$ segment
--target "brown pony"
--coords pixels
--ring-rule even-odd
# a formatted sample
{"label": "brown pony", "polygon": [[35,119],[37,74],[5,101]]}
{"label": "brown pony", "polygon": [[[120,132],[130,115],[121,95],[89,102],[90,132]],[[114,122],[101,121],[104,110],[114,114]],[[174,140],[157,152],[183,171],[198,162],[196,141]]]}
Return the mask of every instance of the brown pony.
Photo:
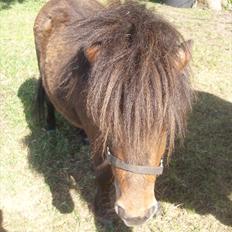
{"label": "brown pony", "polygon": [[104,214],[103,204],[108,196],[110,185],[114,181],[116,191],[115,210],[126,225],[131,226],[142,224],[149,219],[157,212],[158,204],[154,195],[156,176],[162,173],[161,159],[165,152],[169,155],[174,147],[174,141],[176,136],[183,138],[186,126],[186,114],[190,110],[193,93],[189,79],[190,41],[186,42],[177,30],[160,16],[148,10],[144,6],[132,1],[127,1],[123,4],[115,3],[105,8],[94,0],[50,0],[41,10],[36,19],[34,28],[35,38],[40,74],[38,101],[42,109],[44,98],[48,107],[47,121],[49,130],[55,127],[54,107],[73,125],[84,130],[88,137],[90,143],[94,167],[96,171],[97,187],[95,206],[96,210],[100,215]]}

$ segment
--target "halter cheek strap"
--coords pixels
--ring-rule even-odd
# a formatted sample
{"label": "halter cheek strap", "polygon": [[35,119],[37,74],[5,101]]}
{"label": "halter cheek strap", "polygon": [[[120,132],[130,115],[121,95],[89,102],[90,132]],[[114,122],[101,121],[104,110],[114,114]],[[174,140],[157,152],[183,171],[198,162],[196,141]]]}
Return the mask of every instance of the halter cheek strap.
{"label": "halter cheek strap", "polygon": [[108,147],[107,146],[107,151],[106,158],[102,164],[97,167],[97,170],[99,170],[108,165],[130,172],[138,174],[149,175],[161,175],[163,172],[163,159],[161,159],[161,162],[159,167],[144,166],[134,165],[133,165],[126,163],[123,161],[112,155]]}

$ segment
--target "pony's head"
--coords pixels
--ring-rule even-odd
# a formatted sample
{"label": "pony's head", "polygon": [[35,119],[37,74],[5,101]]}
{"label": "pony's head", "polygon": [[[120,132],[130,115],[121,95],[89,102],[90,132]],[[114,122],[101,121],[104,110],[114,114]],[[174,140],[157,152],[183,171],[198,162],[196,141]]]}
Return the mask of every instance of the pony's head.
{"label": "pony's head", "polygon": [[[179,32],[164,19],[148,10],[143,6],[132,2],[124,4],[114,5],[101,11],[92,17],[76,23],[75,29],[77,36],[75,40],[81,42],[85,56],[89,63],[88,86],[86,90],[87,96],[86,101],[88,117],[97,129],[101,139],[97,140],[96,144],[103,146],[103,152],[108,146],[112,155],[127,164],[132,165],[158,167],[165,152],[170,155],[174,147],[174,141],[176,136],[183,138],[186,126],[186,114],[190,110],[193,93],[189,82],[189,66],[191,42],[185,42]],[[141,224],[150,218],[157,212],[158,206],[154,193],[156,175],[140,174],[112,166],[116,192],[115,211],[123,220],[129,226]],[[99,151],[99,146],[95,149]]]}

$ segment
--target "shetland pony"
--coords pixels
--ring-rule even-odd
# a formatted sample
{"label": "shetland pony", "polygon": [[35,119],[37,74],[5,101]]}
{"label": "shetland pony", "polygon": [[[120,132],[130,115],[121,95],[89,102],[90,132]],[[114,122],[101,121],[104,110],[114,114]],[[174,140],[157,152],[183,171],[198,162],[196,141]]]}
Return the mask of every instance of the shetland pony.
{"label": "shetland pony", "polygon": [[158,211],[158,205],[154,193],[155,183],[157,175],[162,173],[161,160],[165,152],[170,155],[174,147],[174,142],[176,137],[184,138],[186,123],[186,116],[191,108],[193,92],[190,84],[189,73],[189,68],[191,41],[186,42],[178,31],[169,23],[157,14],[148,10],[142,5],[133,1],[127,1],[123,4],[117,3],[104,7],[94,0],[50,0],[40,11],[35,21],[34,30],[36,48],[40,74],[38,100],[41,114],[44,105],[43,101],[48,102],[47,125],[49,129],[55,129],[55,122],[54,109],[61,113],[71,124],[84,130],[89,139],[92,155],[93,164],[96,172],[97,190],[95,205],[96,212],[104,218],[104,205],[109,199],[109,188],[113,182],[116,190],[115,211],[127,226],[140,225],[152,217]]}

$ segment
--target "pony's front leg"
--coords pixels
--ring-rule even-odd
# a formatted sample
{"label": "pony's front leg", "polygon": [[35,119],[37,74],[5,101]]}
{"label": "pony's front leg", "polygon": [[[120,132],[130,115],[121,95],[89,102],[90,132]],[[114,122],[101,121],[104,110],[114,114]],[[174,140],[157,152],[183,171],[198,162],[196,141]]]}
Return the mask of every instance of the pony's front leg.
{"label": "pony's front leg", "polygon": [[101,222],[106,223],[112,221],[112,216],[113,208],[111,202],[111,197],[112,193],[111,189],[112,189],[113,176],[111,166],[108,165],[100,169],[96,168],[104,161],[102,159],[95,156],[94,160],[95,172],[96,179],[97,191],[95,197],[94,206],[96,215],[100,220]]}

